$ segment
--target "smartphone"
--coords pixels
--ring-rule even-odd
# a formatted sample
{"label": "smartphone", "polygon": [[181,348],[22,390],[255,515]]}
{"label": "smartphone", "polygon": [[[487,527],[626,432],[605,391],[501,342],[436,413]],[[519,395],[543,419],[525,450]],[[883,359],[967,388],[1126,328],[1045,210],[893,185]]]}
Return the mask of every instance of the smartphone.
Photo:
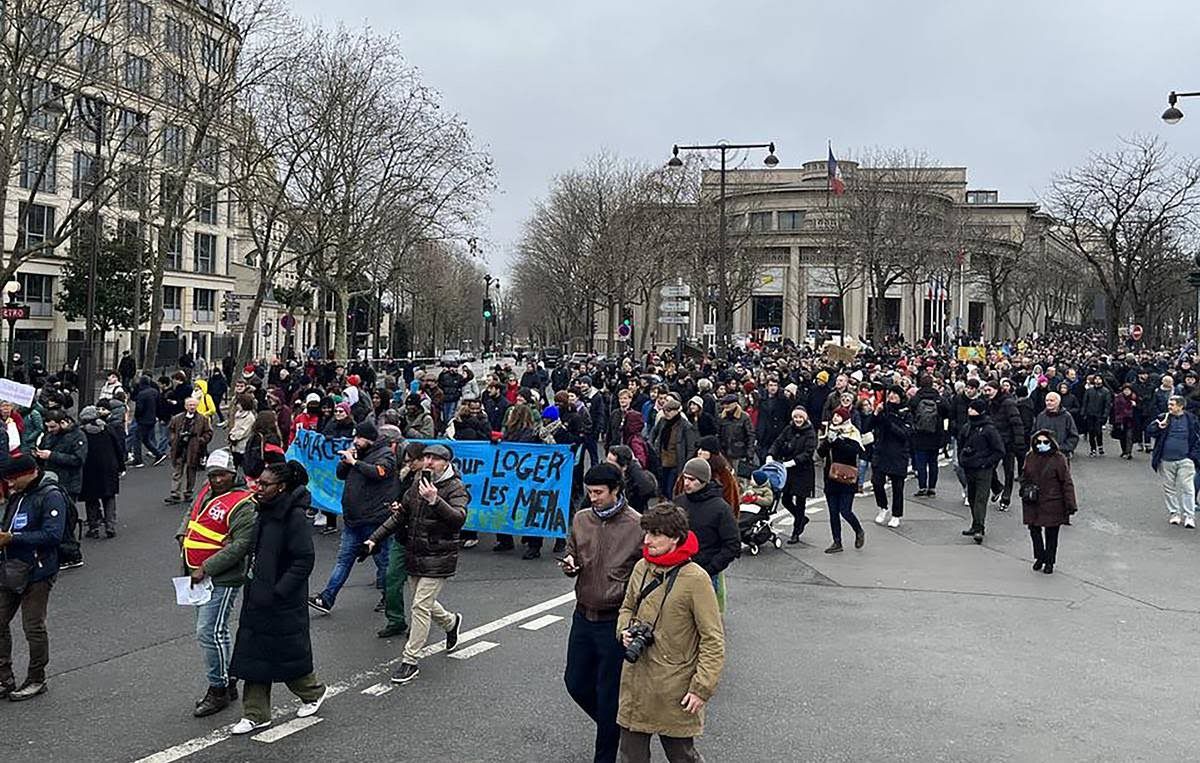
{"label": "smartphone", "polygon": [[433,475],[431,470],[421,470],[419,479],[422,481],[433,482]]}
{"label": "smartphone", "polygon": [[570,564],[566,561],[565,557],[554,557],[556,563],[563,567],[570,567],[570,569],[580,569],[578,564]]}

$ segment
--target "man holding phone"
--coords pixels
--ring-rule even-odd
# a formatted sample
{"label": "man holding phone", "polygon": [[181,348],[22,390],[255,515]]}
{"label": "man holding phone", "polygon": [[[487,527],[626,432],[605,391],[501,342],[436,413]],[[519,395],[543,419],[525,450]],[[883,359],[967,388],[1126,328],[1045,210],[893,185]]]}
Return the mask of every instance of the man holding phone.
{"label": "man holding phone", "polygon": [[641,557],[643,534],[639,523],[640,515],[628,506],[622,492],[623,478],[620,469],[611,463],[601,463],[590,468],[582,478],[591,509],[577,511],[573,519],[565,556],[558,561],[565,575],[575,578],[576,608],[569,637],[564,681],[572,698],[597,725],[594,759],[595,763],[613,763],[616,759],[620,738],[617,716],[623,655],[623,649],[616,637],[617,621],[627,582],[634,565]]}
{"label": "man holding phone", "polygon": [[1196,505],[1194,479],[1200,459],[1200,423],[1195,415],[1186,411],[1186,399],[1177,395],[1170,395],[1167,405],[1167,412],[1150,421],[1145,432],[1153,439],[1151,466],[1160,477],[1170,524],[1183,526],[1188,529],[1195,529],[1195,511]]}
{"label": "man holding phone", "polygon": [[388,517],[358,548],[357,554],[360,561],[375,552],[389,535],[406,527],[405,561],[412,606],[409,622],[409,635],[400,665],[390,678],[393,683],[408,683],[419,675],[418,655],[425,646],[432,620],[446,631],[445,651],[450,652],[457,646],[462,622],[462,614],[452,614],[439,603],[438,596],[456,569],[461,528],[466,521],[468,493],[452,464],[453,454],[446,445],[436,443],[425,447],[421,470],[401,499],[399,510]]}

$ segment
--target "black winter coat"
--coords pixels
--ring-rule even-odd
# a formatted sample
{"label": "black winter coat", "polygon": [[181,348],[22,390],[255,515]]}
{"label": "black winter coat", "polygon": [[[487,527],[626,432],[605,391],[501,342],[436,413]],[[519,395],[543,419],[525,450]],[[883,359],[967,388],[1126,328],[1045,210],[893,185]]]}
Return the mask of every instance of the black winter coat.
{"label": "black winter coat", "polygon": [[[922,388],[910,399],[909,408],[912,415],[913,428],[912,435],[912,446],[915,450],[932,451],[939,450],[945,443],[946,439],[945,420],[951,417],[951,411],[934,388]],[[937,407],[938,424],[936,429],[933,433],[917,431],[915,427],[919,402],[926,399],[931,400]]]}
{"label": "black winter coat", "polygon": [[659,496],[659,487],[656,479],[650,472],[644,469],[634,460],[627,469],[625,475],[625,497],[629,506],[640,513],[644,513],[652,501]]}
{"label": "black winter coat", "polygon": [[252,562],[244,589],[243,603],[229,673],[248,682],[268,684],[293,680],[313,672],[313,663],[307,602],[309,577],[314,567],[314,551],[305,511],[312,502],[307,488],[299,487],[271,502],[255,506],[258,513],[255,541],[250,556]]}
{"label": "black winter coat", "polygon": [[767,447],[774,443],[776,439],[790,424],[790,417],[793,403],[781,389],[774,397],[764,396],[759,404],[756,436],[760,446]]}
{"label": "black winter coat", "polygon": [[1025,435],[1024,424],[1017,406],[1016,400],[1010,395],[1002,391],[998,391],[995,397],[990,401],[989,410],[991,419],[1003,442],[1008,452],[1014,454],[1022,452],[1028,449],[1028,441]]}
{"label": "black winter coat", "polygon": [[790,423],[772,443],[769,453],[774,460],[780,462],[795,461],[795,465],[788,468],[786,489],[792,494],[805,498],[812,496],[815,488],[815,477],[813,461],[817,445],[816,432],[810,421],[806,421],[803,427],[798,428]]}
{"label": "black winter coat", "polygon": [[343,519],[348,527],[382,523],[390,514],[389,505],[398,497],[398,486],[394,454],[385,440],[379,439],[358,455],[356,463],[352,465],[343,460],[336,465],[336,477],[345,482],[342,501]]}
{"label": "black winter coat", "polygon": [[44,462],[45,470],[55,473],[60,486],[75,499],[79,496],[82,483],[82,470],[88,454],[87,441],[83,433],[78,427],[73,426],[68,430],[60,429],[59,434],[47,434],[42,443],[42,449],[50,451],[50,457]]}
{"label": "black winter coat", "polygon": [[985,413],[969,419],[959,434],[959,463],[962,468],[969,471],[991,469],[1004,458],[1006,447],[997,429]]}
{"label": "black winter coat", "polygon": [[709,575],[716,575],[725,569],[732,561],[740,556],[741,546],[739,533],[732,509],[722,496],[722,486],[716,482],[710,482],[694,494],[680,493],[675,496],[675,503],[684,508],[688,515],[690,528],[696,535],[700,548],[692,560],[704,568]]}
{"label": "black winter coat", "polygon": [[123,452],[123,444],[110,427],[100,424],[93,433],[85,425],[83,432],[87,442],[87,454],[82,468],[81,487],[79,495],[80,500],[109,498],[118,494],[120,485],[120,474],[124,467]]}
{"label": "black winter coat", "polygon": [[872,461],[873,471],[889,475],[906,475],[911,456],[912,421],[910,412],[899,405],[885,404],[884,410],[874,416],[871,430],[874,434]]}
{"label": "black winter coat", "polygon": [[476,415],[465,414],[454,420],[454,439],[462,441],[490,441],[492,429],[490,421],[487,415],[482,411]]}

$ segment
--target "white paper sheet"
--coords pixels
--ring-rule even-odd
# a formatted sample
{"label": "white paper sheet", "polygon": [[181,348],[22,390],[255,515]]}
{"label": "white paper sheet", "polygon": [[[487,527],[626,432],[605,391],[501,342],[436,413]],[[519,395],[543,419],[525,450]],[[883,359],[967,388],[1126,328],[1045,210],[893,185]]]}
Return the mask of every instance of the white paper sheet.
{"label": "white paper sheet", "polygon": [[193,606],[205,604],[211,600],[213,588],[211,578],[205,577],[200,584],[193,585],[189,576],[171,578],[175,589],[177,604],[184,606]]}

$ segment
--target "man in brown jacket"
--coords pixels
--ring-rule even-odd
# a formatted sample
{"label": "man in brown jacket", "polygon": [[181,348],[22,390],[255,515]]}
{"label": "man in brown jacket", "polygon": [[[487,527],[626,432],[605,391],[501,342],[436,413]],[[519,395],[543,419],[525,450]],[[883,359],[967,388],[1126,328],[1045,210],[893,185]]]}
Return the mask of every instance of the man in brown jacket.
{"label": "man in brown jacket", "polygon": [[[703,730],[703,710],[716,688],[725,661],[723,628],[710,575],[690,560],[700,547],[695,535],[688,528],[687,514],[680,508],[664,502],[651,507],[639,521],[644,534],[644,558],[638,561],[631,574],[618,619],[618,634],[627,662],[621,674],[618,722],[621,729],[620,748],[622,763],[650,763],[650,736],[658,734],[667,759],[673,763],[704,760],[693,744]],[[648,628],[654,633],[653,639],[638,635]]]}
{"label": "man in brown jacket", "polygon": [[184,411],[173,416],[168,426],[172,464],[172,475],[171,494],[163,501],[167,503],[190,502],[196,480],[196,475],[213,434],[212,426],[207,417],[197,413],[199,401],[194,397],[190,397],[185,400]]}
{"label": "man in brown jacket", "polygon": [[642,539],[638,513],[628,506],[622,493],[623,478],[619,468],[611,463],[601,463],[590,468],[582,479],[592,508],[578,511],[573,520],[564,557],[560,563],[565,575],[575,578],[576,606],[569,638],[564,679],[569,695],[597,725],[594,758],[595,763],[615,763],[620,734],[616,723],[623,650],[614,637],[619,609],[631,570],[641,555]]}

